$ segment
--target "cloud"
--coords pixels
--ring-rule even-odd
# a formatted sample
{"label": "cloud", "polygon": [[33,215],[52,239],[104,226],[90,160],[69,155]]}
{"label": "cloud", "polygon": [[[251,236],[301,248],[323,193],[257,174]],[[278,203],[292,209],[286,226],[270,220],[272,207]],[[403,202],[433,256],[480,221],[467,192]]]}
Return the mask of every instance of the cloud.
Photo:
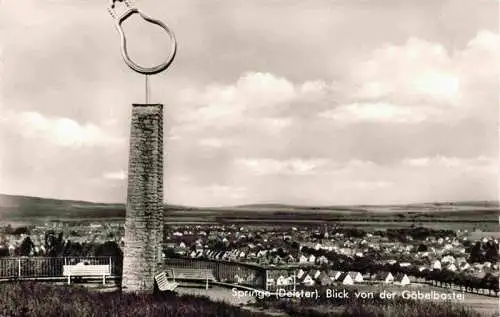
{"label": "cloud", "polygon": [[11,112],[6,115],[1,122],[4,125],[11,131],[20,135],[26,139],[38,140],[42,142],[47,142],[62,147],[86,147],[103,146],[120,144],[124,141],[121,137],[116,137],[94,124],[90,123],[82,124],[72,119],[63,117],[49,117],[33,111],[25,111],[23,112]]}
{"label": "cloud", "polygon": [[479,108],[491,115],[497,111],[497,107],[500,67],[500,34],[481,29],[467,44],[462,50],[448,51],[444,45],[412,37],[402,45],[386,44],[373,51],[369,59],[362,61],[352,68],[349,81],[343,83],[343,89],[349,97],[336,107],[320,112],[320,117],[346,123],[354,123],[362,121],[377,122],[416,123],[437,121],[448,122],[452,121],[456,122],[472,116],[485,118],[490,117],[476,114]]}
{"label": "cloud", "polygon": [[317,169],[329,162],[325,159],[307,159],[295,158],[284,160],[279,160],[267,158],[246,158],[242,159],[237,159],[235,163],[250,171],[259,175],[301,175],[314,174]]}
{"label": "cloud", "polygon": [[293,104],[314,97],[323,96],[328,87],[325,82],[310,80],[296,85],[286,78],[270,73],[252,72],[247,72],[242,74],[234,84],[210,84],[200,90],[190,88],[182,90],[179,96],[179,103],[183,103],[183,108],[176,117],[179,124],[183,126],[185,130],[198,130],[210,127],[219,129],[240,127],[244,126],[257,129],[261,127],[276,132],[281,128],[288,127],[293,119],[285,111]]}
{"label": "cloud", "polygon": [[[166,199],[173,203],[218,205],[259,201],[311,203],[347,203],[497,197],[498,112],[500,60],[497,2],[467,0],[442,3],[435,1],[383,1],[371,7],[364,1],[270,1],[189,1],[141,3],[146,12],[155,12],[175,30],[181,50],[166,76],[155,76],[151,83],[151,100],[165,104]],[[64,6],[61,1],[7,0],[0,13],[1,58],[10,62],[1,64],[0,123],[0,169],[0,191],[82,199],[123,201],[126,190],[122,177],[127,165],[130,103],[144,100],[144,78],[131,72],[119,57],[119,39],[102,4],[80,0]],[[141,36],[145,30],[131,23],[128,32],[132,57],[148,63],[164,57],[164,34]]]}
{"label": "cloud", "polygon": [[203,138],[198,141],[198,142],[200,145],[211,148],[221,148],[221,147],[229,145],[231,142],[231,141],[220,138]]}
{"label": "cloud", "polygon": [[464,172],[474,172],[472,171],[481,172],[492,173],[494,174],[499,172],[498,159],[491,157],[481,156],[470,158],[448,157],[437,155],[438,156],[430,157],[408,158],[403,160],[402,164],[407,166],[419,168],[448,168],[459,169]]}
{"label": "cloud", "polygon": [[356,103],[338,106],[334,109],[325,111],[318,114],[319,117],[333,120],[342,123],[368,122],[395,123],[416,123],[423,122],[432,118],[438,110],[433,108],[425,107],[415,108],[402,106],[381,102],[377,102],[373,103]]}
{"label": "cloud", "polygon": [[186,105],[182,108],[187,110],[180,115],[181,121],[196,122],[204,124],[223,125],[238,125],[245,116],[266,113],[274,107],[288,102],[295,97],[295,89],[293,84],[284,78],[267,73],[248,72],[242,75],[234,85],[228,85],[212,84],[208,86],[202,91],[198,91],[191,89],[187,89],[183,91],[180,97],[180,102]]}
{"label": "cloud", "polygon": [[128,175],[128,174],[126,171],[122,170],[114,172],[107,172],[103,174],[103,178],[109,180],[123,180],[127,179]]}
{"label": "cloud", "polygon": [[416,38],[411,38],[402,46],[388,44],[374,51],[370,59],[359,64],[359,72],[354,77],[361,85],[358,93],[359,97],[373,99],[389,97],[393,95],[406,96],[410,98],[417,98],[431,102],[442,102],[453,104],[458,101],[460,90],[460,81],[455,72],[452,59],[442,44],[433,43]]}

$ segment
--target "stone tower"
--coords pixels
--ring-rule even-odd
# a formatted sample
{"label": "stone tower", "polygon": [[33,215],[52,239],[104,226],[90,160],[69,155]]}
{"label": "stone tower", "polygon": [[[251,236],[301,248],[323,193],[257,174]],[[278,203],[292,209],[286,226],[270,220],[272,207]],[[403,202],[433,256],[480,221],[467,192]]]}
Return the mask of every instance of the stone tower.
{"label": "stone tower", "polygon": [[132,109],[129,156],[127,197],[123,260],[122,288],[123,292],[152,292],[154,288],[154,277],[158,272],[159,263],[162,259],[163,225],[163,104],[134,104]]}

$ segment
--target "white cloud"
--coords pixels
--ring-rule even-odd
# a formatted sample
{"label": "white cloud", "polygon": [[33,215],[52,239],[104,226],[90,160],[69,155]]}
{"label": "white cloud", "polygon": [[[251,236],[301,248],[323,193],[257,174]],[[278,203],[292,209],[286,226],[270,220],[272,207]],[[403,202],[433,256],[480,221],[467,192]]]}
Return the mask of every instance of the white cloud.
{"label": "white cloud", "polygon": [[7,125],[11,130],[18,133],[25,138],[43,140],[52,144],[63,147],[86,147],[107,145],[120,143],[124,140],[119,137],[114,137],[109,133],[107,133],[96,125],[91,123],[81,124],[69,118],[59,117],[51,117],[45,116],[37,112],[30,111],[26,112],[13,112],[7,113],[2,123]]}
{"label": "white cloud", "polygon": [[330,87],[325,81],[307,81],[299,84],[295,84],[285,78],[268,73],[246,72],[233,84],[210,84],[200,91],[192,88],[182,90],[179,95],[179,102],[184,105],[177,116],[180,126],[179,130],[192,131],[199,131],[209,128],[240,128],[245,127],[258,130],[262,128],[271,132],[278,132],[282,129],[291,126],[293,119],[289,114],[284,116],[283,111],[298,102],[306,102],[311,103],[311,99],[323,98]]}
{"label": "white cloud", "polygon": [[497,111],[498,97],[500,66],[500,34],[484,30],[479,32],[469,42],[464,49],[451,52],[447,51],[443,45],[411,37],[405,44],[400,46],[387,44],[374,51],[369,59],[358,64],[352,71],[350,82],[345,89],[351,92],[350,100],[335,108],[322,112],[320,116],[344,122],[374,121],[385,122],[416,123],[428,121],[436,121],[447,122],[460,120],[472,115],[479,116],[478,109],[480,108],[490,114],[481,116],[485,118]]}
{"label": "white cloud", "polygon": [[409,123],[416,123],[428,120],[437,110],[427,107],[406,107],[383,102],[378,102],[374,103],[356,103],[338,106],[334,109],[325,111],[318,114],[318,117],[330,119],[343,123],[364,122],[386,122]]}
{"label": "white cloud", "polygon": [[118,171],[112,172],[107,172],[103,174],[103,178],[105,179],[112,180],[123,180],[127,179],[128,175],[128,174],[126,171],[122,170]]}
{"label": "white cloud", "polygon": [[421,168],[450,168],[459,169],[464,172],[477,171],[481,171],[489,173],[498,173],[498,159],[482,156],[471,158],[445,157],[445,156],[438,155],[433,157],[408,158],[403,160],[402,164],[407,166]]}
{"label": "white cloud", "polygon": [[317,80],[315,81],[308,81],[303,83],[300,87],[300,91],[302,94],[309,95],[315,95],[322,94],[330,88],[330,85],[324,81],[321,81]]}
{"label": "white cloud", "polygon": [[197,91],[193,89],[189,89],[183,90],[180,96],[180,100],[184,105],[179,117],[181,122],[195,122],[199,125],[232,126],[240,124],[243,119],[249,116],[253,116],[271,112],[275,106],[286,103],[295,98],[296,92],[293,83],[284,78],[275,76],[268,73],[261,73],[249,72],[242,75],[236,83],[232,85],[227,85],[213,84],[206,87],[204,91]]}
{"label": "white cloud", "polygon": [[328,160],[319,158],[311,159],[294,158],[285,160],[281,160],[266,158],[246,158],[236,160],[236,164],[257,174],[262,175],[299,175],[314,174],[317,169],[328,163]]}
{"label": "white cloud", "polygon": [[220,148],[224,146],[227,141],[224,140],[219,138],[204,138],[199,140],[199,144],[203,146],[216,148]]}
{"label": "white cloud", "polygon": [[485,30],[481,30],[472,38],[463,50],[449,53],[442,45],[414,38],[410,38],[403,46],[387,45],[373,52],[371,59],[362,63],[359,68],[359,73],[354,76],[356,83],[362,84],[358,94],[361,98],[379,98],[388,97],[392,95],[423,98],[429,102],[434,102],[451,106],[459,103],[464,94],[469,93],[467,84],[479,77],[485,77],[490,80],[497,81],[500,68],[500,34]]}
{"label": "white cloud", "polygon": [[428,42],[417,38],[411,38],[402,46],[388,44],[374,51],[370,60],[364,62],[359,65],[359,73],[354,76],[357,83],[362,84],[357,94],[362,98],[384,98],[393,95],[401,95],[413,98],[424,98],[428,100],[437,102],[456,103],[460,92],[459,80],[453,67],[453,62],[446,50],[442,45]]}
{"label": "white cloud", "polygon": [[460,90],[460,82],[459,78],[455,75],[437,72],[428,71],[428,72],[423,73],[415,79],[412,83],[415,89],[416,94],[422,95],[426,95],[431,96],[435,98],[439,101],[451,102],[454,103],[458,97]]}

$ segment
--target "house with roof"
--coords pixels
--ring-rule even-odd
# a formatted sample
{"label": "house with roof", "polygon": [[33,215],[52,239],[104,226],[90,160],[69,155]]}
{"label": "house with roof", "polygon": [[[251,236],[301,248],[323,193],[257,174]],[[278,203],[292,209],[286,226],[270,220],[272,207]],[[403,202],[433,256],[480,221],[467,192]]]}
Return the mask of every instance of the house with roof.
{"label": "house with roof", "polygon": [[420,265],[422,266],[418,266],[418,271],[421,272],[425,270],[428,270],[428,267],[424,265]]}
{"label": "house with roof", "polygon": [[460,262],[459,265],[459,270],[462,271],[467,270],[471,268],[471,265],[467,262]]}
{"label": "house with roof", "polygon": [[290,254],[288,254],[285,259],[285,262],[289,264],[297,262],[296,261],[296,260],[294,256]]}
{"label": "house with roof", "polygon": [[363,282],[364,279],[361,273],[356,271],[349,271],[348,273],[351,277],[353,281],[357,283],[362,282]]}
{"label": "house with roof", "polygon": [[312,279],[317,279],[318,277],[321,273],[321,271],[317,269],[311,269],[309,272],[309,274],[314,278]]}
{"label": "house with roof", "polygon": [[336,281],[340,276],[342,273],[341,271],[331,270],[330,269],[327,273],[330,278],[332,281]]}
{"label": "house with roof", "polygon": [[455,264],[451,263],[447,265],[446,269],[450,271],[455,272],[457,271],[457,268]]}
{"label": "house with roof", "polygon": [[277,279],[276,280],[276,285],[279,286],[286,286],[291,284],[289,278],[284,276],[285,275],[279,275]]}
{"label": "house with roof", "polygon": [[315,285],[315,281],[313,277],[308,273],[305,273],[298,281],[299,283],[307,286],[311,286]]}
{"label": "house with roof", "polygon": [[309,260],[307,256],[306,258],[306,256],[302,254],[299,258],[299,263],[306,263],[310,262],[307,260]]}
{"label": "house with roof", "polygon": [[323,271],[319,275],[316,279],[317,284],[322,285],[320,286],[325,286],[332,285],[333,281],[330,278],[327,273]]}
{"label": "house with roof", "polygon": [[337,282],[343,283],[341,284],[346,285],[352,285],[354,284],[354,280],[352,278],[349,274],[348,272],[344,272],[338,277]]}
{"label": "house with roof", "polygon": [[377,275],[375,279],[380,282],[388,284],[394,282],[394,277],[391,272],[382,272],[378,274]]}
{"label": "house with roof", "polygon": [[296,275],[297,279],[303,278],[301,277],[306,273],[303,269],[299,269],[296,273]]}
{"label": "house with roof", "polygon": [[276,265],[280,264],[281,262],[282,264],[282,258],[278,255],[277,255],[272,259],[272,263]]}
{"label": "house with roof", "polygon": [[442,266],[441,267],[441,262],[438,260],[434,260],[436,261],[432,262],[431,267],[431,269],[436,270],[441,270]]}
{"label": "house with roof", "polygon": [[320,257],[316,259],[316,263],[319,264],[327,264],[329,262],[327,258],[325,258],[327,257],[323,255],[321,256]]}
{"label": "house with roof", "polygon": [[455,258],[451,255],[446,255],[448,256],[444,256],[441,260],[441,262],[442,264],[455,263]]}
{"label": "house with roof", "polygon": [[400,274],[396,274],[396,275],[394,278],[394,283],[400,285],[404,286],[405,285],[411,284],[411,282],[407,275],[402,273],[398,273]]}

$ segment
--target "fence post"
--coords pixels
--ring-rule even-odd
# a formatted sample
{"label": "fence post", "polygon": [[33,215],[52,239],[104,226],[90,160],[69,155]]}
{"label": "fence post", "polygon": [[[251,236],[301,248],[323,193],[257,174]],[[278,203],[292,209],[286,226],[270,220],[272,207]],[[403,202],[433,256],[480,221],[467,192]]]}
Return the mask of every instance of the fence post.
{"label": "fence post", "polygon": [[18,258],[18,276],[20,279],[21,275],[21,258]]}

